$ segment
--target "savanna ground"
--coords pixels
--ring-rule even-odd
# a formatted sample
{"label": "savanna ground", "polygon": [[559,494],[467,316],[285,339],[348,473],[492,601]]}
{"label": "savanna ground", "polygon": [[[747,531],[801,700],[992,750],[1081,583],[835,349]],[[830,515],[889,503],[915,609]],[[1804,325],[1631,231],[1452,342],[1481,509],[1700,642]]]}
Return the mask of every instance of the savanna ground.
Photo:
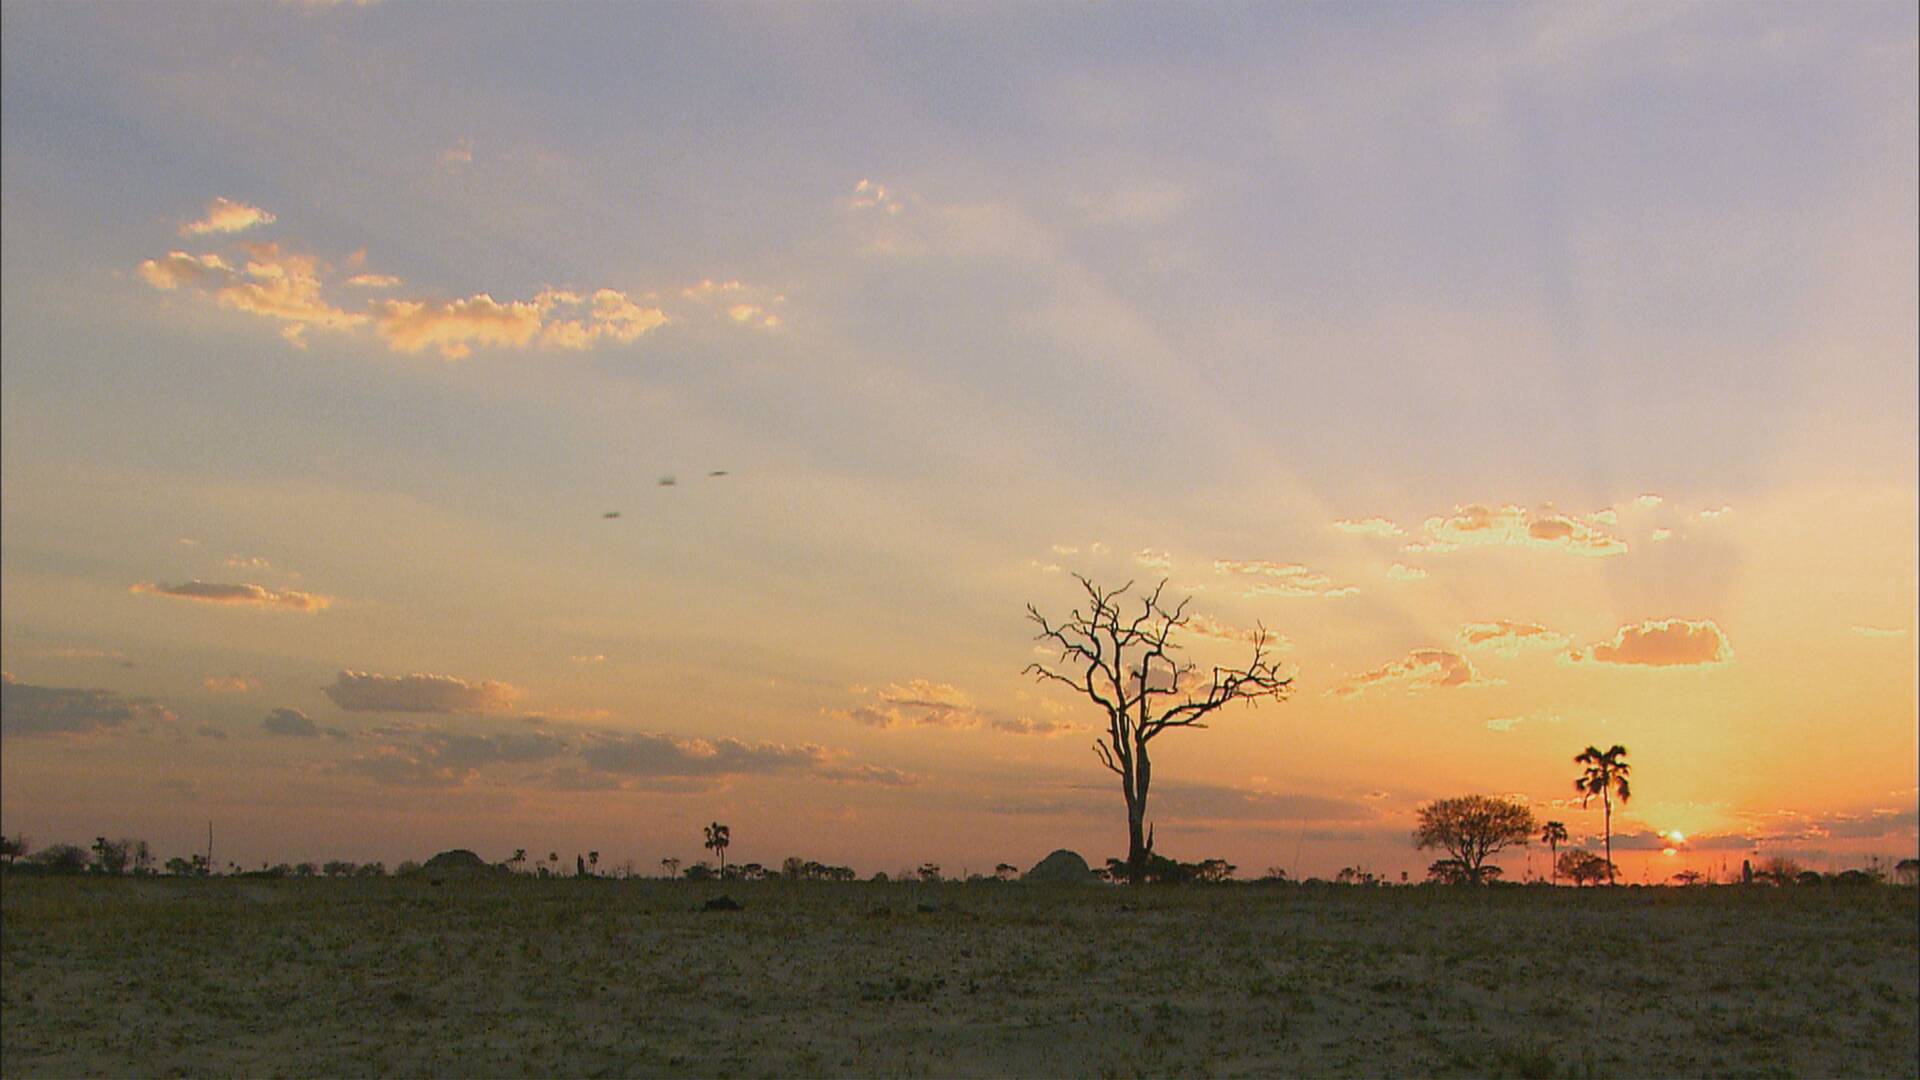
{"label": "savanna ground", "polygon": [[[1913,889],[1473,889],[1198,887],[1180,889],[1047,886],[550,881],[53,879],[11,876],[0,894],[0,1074],[39,1075],[1173,1075],[1177,1074],[1910,1076],[1920,1070],[1920,912]],[[696,910],[724,890],[746,906],[729,914]]]}

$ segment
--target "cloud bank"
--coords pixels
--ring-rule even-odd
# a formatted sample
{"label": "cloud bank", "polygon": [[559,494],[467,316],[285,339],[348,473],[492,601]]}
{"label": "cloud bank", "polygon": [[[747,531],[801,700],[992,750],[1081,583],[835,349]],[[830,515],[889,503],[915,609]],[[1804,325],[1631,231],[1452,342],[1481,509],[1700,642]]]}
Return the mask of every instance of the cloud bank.
{"label": "cloud bank", "polygon": [[402,676],[390,676],[342,669],[336,676],[335,682],[321,689],[337,706],[346,711],[447,714],[495,711],[506,709],[519,692],[511,685],[493,680],[472,682],[452,676],[419,673]]}

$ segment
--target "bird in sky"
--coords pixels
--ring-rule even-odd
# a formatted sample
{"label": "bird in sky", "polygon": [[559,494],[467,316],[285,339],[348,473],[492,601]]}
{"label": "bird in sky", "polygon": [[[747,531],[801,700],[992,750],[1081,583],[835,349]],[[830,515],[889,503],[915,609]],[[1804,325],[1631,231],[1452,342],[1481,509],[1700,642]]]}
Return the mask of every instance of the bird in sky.
{"label": "bird in sky", "polygon": [[709,471],[708,477],[725,477],[729,475],[729,473],[726,469]]}
{"label": "bird in sky", "polygon": [[657,483],[661,487],[669,487],[676,486],[677,482],[676,478],[672,475],[667,475],[660,478]]}
{"label": "bird in sky", "polygon": [[603,512],[602,519],[616,519],[621,517],[621,512],[617,510]]}

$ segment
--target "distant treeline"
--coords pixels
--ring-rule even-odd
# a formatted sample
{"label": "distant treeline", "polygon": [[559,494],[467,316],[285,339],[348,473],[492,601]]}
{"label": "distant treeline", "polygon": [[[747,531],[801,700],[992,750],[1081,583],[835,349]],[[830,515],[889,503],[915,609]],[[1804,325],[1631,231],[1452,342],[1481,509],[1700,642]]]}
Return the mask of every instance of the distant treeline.
{"label": "distant treeline", "polygon": [[[0,869],[12,874],[61,875],[280,878],[356,878],[409,877],[448,868],[469,869],[540,878],[571,876],[637,880],[632,863],[601,873],[597,851],[575,858],[575,875],[562,874],[558,852],[530,866],[524,850],[490,865],[467,852],[446,853],[425,864],[408,859],[389,869],[385,863],[338,860],[267,864],[251,869],[233,862],[211,867],[204,853],[157,862],[148,843],[142,839],[98,837],[89,848],[60,842],[35,849],[25,837],[0,837]],[[1145,885],[1238,885],[1307,887],[1396,887],[1462,884],[1465,879],[1447,859],[1433,865],[1425,882],[1410,882],[1405,872],[1395,881],[1355,865],[1344,868],[1331,878],[1293,879],[1284,868],[1270,867],[1258,878],[1238,878],[1236,865],[1218,857],[1185,863],[1156,853],[1148,857]],[[1875,856],[1864,867],[1824,873],[1804,868],[1792,859],[1775,856],[1727,874],[1722,881],[1695,870],[1681,871],[1660,884],[1687,887],[1723,885],[1796,886],[1898,884],[1920,886],[1920,859],[1907,858],[1892,864]],[[860,878],[852,868],[789,856],[777,868],[750,861],[716,868],[705,860],[684,866],[677,858],[661,859],[662,879],[696,882],[743,881],[853,882]],[[868,881],[989,883],[1011,881],[1020,876],[1017,866],[1001,862],[992,872],[945,876],[939,864],[926,861],[917,868],[871,875]],[[1561,875],[1581,886],[1605,879],[1604,860],[1583,851],[1567,851],[1559,859]],[[1128,881],[1128,863],[1115,857],[1092,873],[1103,882],[1122,883]],[[1488,883],[1502,888],[1547,887],[1546,881]],[[464,856],[467,862],[439,866],[449,855]]]}

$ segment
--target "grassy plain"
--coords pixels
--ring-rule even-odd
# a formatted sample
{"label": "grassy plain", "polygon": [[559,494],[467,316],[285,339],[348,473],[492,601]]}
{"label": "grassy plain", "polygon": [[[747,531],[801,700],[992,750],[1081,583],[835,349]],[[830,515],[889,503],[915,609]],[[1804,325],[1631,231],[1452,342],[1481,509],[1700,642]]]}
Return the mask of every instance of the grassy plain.
{"label": "grassy plain", "polygon": [[[1920,912],[1914,889],[1419,889],[1216,887],[1141,890],[1061,886],[550,881],[9,879],[0,893],[0,1072],[7,1076],[156,1075],[1519,1075],[1913,1076],[1920,1067]],[[742,912],[703,913],[700,902],[724,891],[745,904]]]}

